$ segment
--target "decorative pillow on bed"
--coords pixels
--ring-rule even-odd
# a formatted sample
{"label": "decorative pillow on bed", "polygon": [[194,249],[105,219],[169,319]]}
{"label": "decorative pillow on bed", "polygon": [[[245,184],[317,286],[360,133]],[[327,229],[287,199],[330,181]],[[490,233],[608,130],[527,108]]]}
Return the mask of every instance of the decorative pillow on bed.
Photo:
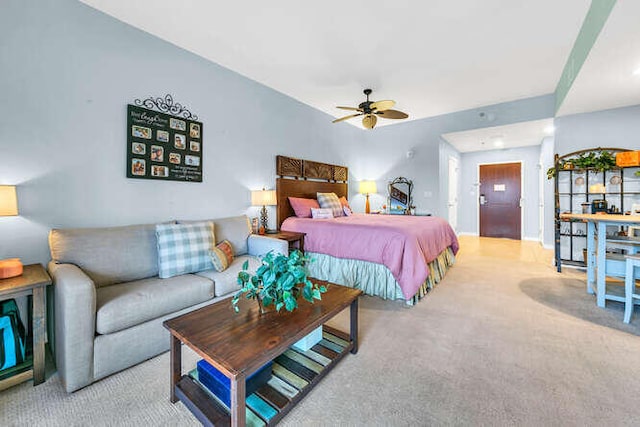
{"label": "decorative pillow on bed", "polygon": [[293,209],[295,213],[296,217],[305,218],[311,218],[311,208],[321,208],[317,200],[304,198],[288,197],[290,204]]}
{"label": "decorative pillow on bed", "polygon": [[334,217],[339,217],[344,216],[342,205],[338,197],[335,193],[323,193],[317,192],[317,198],[318,202],[321,208],[326,208],[331,209]]}
{"label": "decorative pillow on bed", "polygon": [[158,256],[159,278],[165,278],[210,269],[212,264],[209,253],[215,244],[214,227],[213,222],[197,222],[186,224],[157,224],[156,229]]}
{"label": "decorative pillow on bed", "polygon": [[226,270],[233,261],[234,255],[233,249],[231,244],[228,240],[224,240],[213,248],[210,253],[211,260],[215,269],[219,272]]}
{"label": "decorative pillow on bed", "polygon": [[345,207],[349,208],[351,210],[350,206],[346,197],[343,196],[339,198],[339,200],[342,206]]}
{"label": "decorative pillow on bed", "polygon": [[311,210],[312,218],[317,219],[329,219],[333,218],[332,210],[328,208],[311,208]]}
{"label": "decorative pillow on bed", "polygon": [[351,216],[353,213],[349,206],[343,206],[343,211],[346,217],[347,216]]}

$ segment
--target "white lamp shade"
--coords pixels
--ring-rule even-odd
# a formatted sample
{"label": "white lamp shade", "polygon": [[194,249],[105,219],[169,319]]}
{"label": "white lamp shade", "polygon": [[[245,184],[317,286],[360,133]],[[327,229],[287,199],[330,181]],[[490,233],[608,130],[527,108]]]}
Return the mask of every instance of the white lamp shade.
{"label": "white lamp shade", "polygon": [[376,181],[361,181],[359,185],[359,192],[362,194],[369,194],[376,193],[377,191]]}
{"label": "white lamp shade", "polygon": [[0,185],[0,216],[14,216],[18,215],[18,210],[16,188],[15,186],[4,185]]}
{"label": "white lamp shade", "polygon": [[276,190],[257,190],[251,192],[251,204],[254,206],[262,206],[277,205],[276,194]]}

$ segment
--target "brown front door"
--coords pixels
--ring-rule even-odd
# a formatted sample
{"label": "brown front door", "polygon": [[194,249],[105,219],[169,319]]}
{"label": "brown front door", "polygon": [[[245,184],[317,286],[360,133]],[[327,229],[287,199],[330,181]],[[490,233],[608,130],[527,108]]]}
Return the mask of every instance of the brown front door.
{"label": "brown front door", "polygon": [[521,193],[521,163],[506,163],[503,164],[480,165],[480,236],[509,238],[521,240],[521,209],[520,205]]}

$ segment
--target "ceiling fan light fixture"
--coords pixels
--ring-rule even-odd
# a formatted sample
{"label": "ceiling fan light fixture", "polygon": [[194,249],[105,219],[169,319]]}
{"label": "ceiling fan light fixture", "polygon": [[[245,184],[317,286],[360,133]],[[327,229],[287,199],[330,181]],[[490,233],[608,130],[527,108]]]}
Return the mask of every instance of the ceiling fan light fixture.
{"label": "ceiling fan light fixture", "polygon": [[362,121],[363,125],[366,129],[373,129],[375,126],[377,122],[377,117],[374,115],[368,115],[364,117]]}
{"label": "ceiling fan light fixture", "polygon": [[390,109],[395,105],[395,101],[391,100],[370,101],[368,96],[372,93],[372,89],[365,89],[366,100],[358,105],[358,107],[352,107],[338,106],[337,108],[345,110],[358,111],[359,113],[346,116],[333,120],[333,123],[335,123],[355,117],[364,115],[362,122],[363,126],[367,129],[373,129],[377,122],[377,117],[379,116],[386,119],[404,119],[408,118],[408,114],[395,110]]}

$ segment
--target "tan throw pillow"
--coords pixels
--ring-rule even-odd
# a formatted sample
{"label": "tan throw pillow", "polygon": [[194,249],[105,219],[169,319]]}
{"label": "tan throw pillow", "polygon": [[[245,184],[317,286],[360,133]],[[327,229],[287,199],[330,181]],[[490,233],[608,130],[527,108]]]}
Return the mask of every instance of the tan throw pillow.
{"label": "tan throw pillow", "polygon": [[323,193],[317,192],[317,200],[321,208],[327,208],[332,210],[333,217],[339,217],[344,216],[342,205],[338,197],[335,193]]}
{"label": "tan throw pillow", "polygon": [[228,240],[224,240],[213,248],[210,252],[210,257],[215,269],[219,272],[226,270],[233,261],[234,257],[233,249],[231,244]]}

